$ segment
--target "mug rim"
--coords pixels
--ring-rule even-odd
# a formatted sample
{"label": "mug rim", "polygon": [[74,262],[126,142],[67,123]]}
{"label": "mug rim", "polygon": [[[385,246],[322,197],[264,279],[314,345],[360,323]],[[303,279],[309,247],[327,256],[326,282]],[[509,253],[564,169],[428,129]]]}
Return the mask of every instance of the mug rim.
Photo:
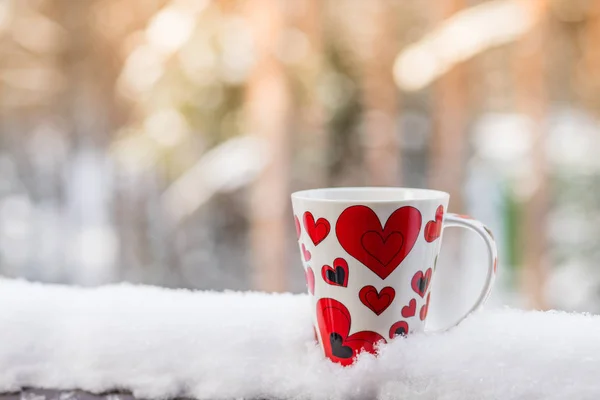
{"label": "mug rim", "polygon": [[[323,188],[308,189],[294,192],[291,195],[292,200],[307,200],[311,201],[339,203],[348,202],[373,203],[394,203],[410,201],[439,200],[446,200],[450,197],[449,193],[432,189],[397,187],[327,187]],[[382,199],[373,198],[373,192],[378,192],[389,196],[391,191],[399,194],[398,198],[380,198]],[[357,196],[360,192],[372,194],[370,196]],[[338,196],[347,192],[354,192],[354,195]],[[336,194],[334,199],[326,196],[332,193]]]}

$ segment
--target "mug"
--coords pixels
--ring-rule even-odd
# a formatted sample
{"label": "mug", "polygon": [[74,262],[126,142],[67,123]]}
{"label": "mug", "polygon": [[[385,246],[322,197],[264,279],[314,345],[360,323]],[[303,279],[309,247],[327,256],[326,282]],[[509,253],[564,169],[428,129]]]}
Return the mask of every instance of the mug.
{"label": "mug", "polygon": [[484,303],[491,292],[497,268],[497,249],[491,232],[481,223],[466,216],[446,213],[450,195],[444,192],[433,190],[402,188],[329,188],[300,191],[291,194],[296,230],[310,298],[316,337],[326,357],[345,366],[350,365],[361,351],[376,353],[378,343],[424,331],[431,298],[431,289],[444,229],[450,227],[460,227],[470,229],[482,237],[488,252],[488,271],[483,289],[476,303],[455,325],[459,323]]}

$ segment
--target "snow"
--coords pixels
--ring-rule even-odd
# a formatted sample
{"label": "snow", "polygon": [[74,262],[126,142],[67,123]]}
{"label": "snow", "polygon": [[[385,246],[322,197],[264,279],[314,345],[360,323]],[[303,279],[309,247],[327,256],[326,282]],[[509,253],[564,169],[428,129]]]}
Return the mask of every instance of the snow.
{"label": "snow", "polygon": [[480,311],[453,330],[440,334],[422,334],[395,341],[382,348],[379,358],[363,353],[353,367],[345,368],[325,360],[314,343],[307,296],[287,294],[194,292],[122,284],[92,289],[44,285],[0,278],[0,393],[30,387],[67,390],[78,389],[96,392],[118,389],[132,391],[136,397],[153,398],[187,396],[202,399],[248,398],[353,399],[597,399],[600,394],[600,316],[504,309]]}

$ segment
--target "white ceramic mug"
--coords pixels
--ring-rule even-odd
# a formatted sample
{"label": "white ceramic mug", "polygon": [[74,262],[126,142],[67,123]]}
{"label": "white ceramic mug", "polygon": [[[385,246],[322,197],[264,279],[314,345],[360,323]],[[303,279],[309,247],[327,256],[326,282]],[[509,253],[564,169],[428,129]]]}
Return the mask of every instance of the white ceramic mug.
{"label": "white ceramic mug", "polygon": [[291,194],[298,241],[310,296],[316,335],[326,357],[343,365],[350,365],[360,351],[376,352],[375,344],[414,332],[424,331],[431,295],[430,291],[445,227],[461,227],[473,230],[482,237],[488,251],[487,277],[482,291],[476,303],[457,323],[461,321],[483,304],[490,293],[496,273],[497,249],[491,232],[481,223],[466,216],[445,213],[449,200],[449,193],[432,190],[400,188],[329,188],[302,191]]}

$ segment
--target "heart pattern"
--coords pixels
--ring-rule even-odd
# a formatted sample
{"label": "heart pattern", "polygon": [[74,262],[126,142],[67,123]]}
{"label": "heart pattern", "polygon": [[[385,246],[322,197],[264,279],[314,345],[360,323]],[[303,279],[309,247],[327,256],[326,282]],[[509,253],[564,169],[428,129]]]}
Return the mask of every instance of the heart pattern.
{"label": "heart pattern", "polygon": [[405,337],[408,335],[409,331],[409,326],[407,322],[403,321],[398,321],[391,326],[389,331],[389,335],[390,339],[392,339],[398,336],[402,336]]}
{"label": "heart pattern", "polygon": [[339,217],[336,226],[336,235],[341,245],[346,252],[363,264],[382,279],[386,279],[402,262],[413,248],[420,232],[422,221],[421,213],[418,209],[408,206],[402,207],[394,211],[387,220],[383,227],[376,213],[367,206],[358,205],[346,208]]}
{"label": "heart pattern", "polygon": [[305,261],[307,262],[311,260],[312,256],[310,251],[306,249],[305,245],[303,243],[301,246],[302,253]]}
{"label": "heart pattern", "polygon": [[383,288],[378,292],[374,286],[369,285],[362,288],[359,292],[359,298],[363,304],[377,315],[381,314],[390,306],[393,301],[395,297],[395,292],[394,288],[388,286]]}
{"label": "heart pattern", "polygon": [[431,292],[427,296],[426,303],[421,307],[420,314],[420,318],[423,322],[426,319],[428,312]]}
{"label": "heart pattern", "polygon": [[403,307],[401,311],[401,315],[405,318],[408,318],[413,317],[416,313],[416,299],[411,299],[408,305]]}
{"label": "heart pattern", "polygon": [[322,242],[328,235],[331,229],[329,221],[324,218],[320,218],[315,222],[314,215],[310,212],[305,212],[303,216],[304,227],[312,242],[316,246]]}
{"label": "heart pattern", "polygon": [[336,286],[347,287],[348,283],[349,275],[349,270],[347,262],[342,258],[336,258],[333,263],[333,267],[326,265],[323,266],[321,272],[323,280],[327,283],[331,285]]}
{"label": "heart pattern", "polygon": [[435,216],[435,220],[429,221],[426,225],[424,231],[424,236],[426,241],[431,243],[437,239],[441,236],[442,227],[444,211],[444,207],[441,205],[437,208]]}
{"label": "heart pattern", "polygon": [[424,297],[427,291],[431,281],[432,273],[432,268],[428,268],[424,274],[422,271],[417,271],[413,277],[411,281],[411,287],[419,296]]}
{"label": "heart pattern", "polygon": [[301,227],[300,222],[297,216],[295,215],[294,214],[295,229],[296,229],[297,238],[299,241],[301,234]]}
{"label": "heart pattern", "polygon": [[307,285],[308,290],[311,295],[314,295],[315,279],[314,271],[313,271],[311,267],[308,267],[305,272],[305,274]]}
{"label": "heart pattern", "polygon": [[325,354],[329,359],[344,366],[347,366],[352,364],[356,355],[363,351],[376,354],[376,344],[380,342],[386,343],[384,338],[377,333],[370,331],[362,331],[349,335],[351,327],[351,317],[347,308],[337,300],[329,298],[320,298],[316,304],[317,318],[317,322]]}

